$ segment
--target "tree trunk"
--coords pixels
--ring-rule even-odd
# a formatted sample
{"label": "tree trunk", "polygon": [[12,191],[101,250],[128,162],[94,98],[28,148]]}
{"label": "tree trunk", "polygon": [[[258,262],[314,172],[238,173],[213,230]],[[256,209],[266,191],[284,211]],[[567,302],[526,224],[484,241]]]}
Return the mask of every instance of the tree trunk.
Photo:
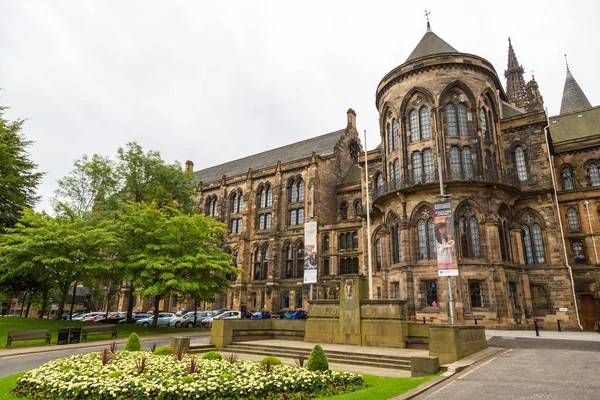
{"label": "tree trunk", "polygon": [[20,317],[24,316],[23,315],[24,308],[27,295],[27,291],[25,291],[23,295],[23,297],[21,303]]}
{"label": "tree trunk", "polygon": [[77,283],[77,281],[74,283],[72,295],[72,300],[70,308],[69,317],[69,318],[67,319],[72,320],[73,310],[74,312],[74,306],[76,295],[76,289],[78,281]]}
{"label": "tree trunk", "polygon": [[133,281],[130,281],[127,310],[127,323],[132,323],[134,322],[132,317],[133,307],[134,292]]}
{"label": "tree trunk", "polygon": [[153,318],[152,327],[155,328],[157,327],[159,312],[159,308],[160,296],[155,296],[154,307],[154,313]]}
{"label": "tree trunk", "polygon": [[110,301],[111,289],[112,280],[109,280],[107,297],[106,304],[106,305],[105,319],[109,318],[108,317],[110,305]]}
{"label": "tree trunk", "polygon": [[55,320],[61,320],[62,318],[62,314],[64,309],[64,305],[66,301],[66,297],[68,293],[69,285],[70,287],[70,282],[66,283],[65,282],[61,290],[60,299],[57,311],[55,318]]}
{"label": "tree trunk", "polygon": [[25,314],[25,317],[28,318],[29,313],[31,305],[31,297],[30,297],[28,302]]}
{"label": "tree trunk", "polygon": [[42,305],[41,310],[39,313],[38,318],[43,319],[44,315],[47,306],[48,301],[49,289],[46,287],[45,287],[42,292]]}

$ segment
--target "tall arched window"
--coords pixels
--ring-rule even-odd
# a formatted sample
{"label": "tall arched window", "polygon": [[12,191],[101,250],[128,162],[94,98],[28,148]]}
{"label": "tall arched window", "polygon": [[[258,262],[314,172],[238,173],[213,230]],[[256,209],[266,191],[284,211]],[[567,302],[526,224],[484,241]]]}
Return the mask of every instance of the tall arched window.
{"label": "tall arched window", "polygon": [[411,142],[416,142],[420,140],[419,134],[418,121],[418,114],[416,110],[412,110],[409,114],[409,128],[410,130]]}
{"label": "tall arched window", "polygon": [[340,219],[344,221],[348,219],[348,204],[344,201],[343,201],[340,206]]}
{"label": "tall arched window", "polygon": [[571,243],[571,247],[575,264],[585,264],[587,263],[586,258],[584,247],[584,245],[582,241],[575,241]]}
{"label": "tall arched window", "polygon": [[322,250],[323,253],[328,253],[330,248],[330,241],[329,234],[328,236],[327,234],[323,236],[322,247],[323,247]]}
{"label": "tall arched window", "polygon": [[269,252],[268,245],[263,245],[264,247],[255,249],[254,258],[254,271],[253,276],[254,280],[266,280],[268,273],[268,268]]}
{"label": "tall arched window", "polygon": [[391,135],[391,131],[389,121],[386,125],[387,139],[388,147],[388,151],[390,154],[393,150],[393,140]]}
{"label": "tall arched window", "polygon": [[289,200],[291,202],[296,202],[304,200],[304,182],[302,178],[298,176],[298,178],[290,180],[288,184]]}
{"label": "tall arched window", "polygon": [[528,178],[527,174],[527,170],[524,151],[521,146],[516,146],[514,151],[518,177],[520,181],[526,181]]}
{"label": "tall arched window", "polygon": [[217,215],[217,197],[218,196],[215,195],[208,197],[206,203],[206,210],[205,214],[214,217],[218,216]]}
{"label": "tall arched window", "polygon": [[423,150],[423,166],[425,182],[432,182],[434,179],[434,172],[432,156],[432,150],[430,149],[427,149]]}
{"label": "tall arched window", "polygon": [[376,175],[375,182],[376,188],[382,188],[384,185],[384,181],[383,174],[379,173]]}
{"label": "tall arched window", "polygon": [[454,137],[458,136],[458,129],[456,112],[456,108],[453,103],[448,103],[446,106],[446,112],[448,131],[448,135],[452,137]]}
{"label": "tall arched window", "polygon": [[573,178],[573,174],[571,169],[569,166],[565,166],[562,170],[561,177],[562,175],[563,189],[566,190],[572,190],[574,189]]}
{"label": "tall arched window", "polygon": [[590,177],[590,182],[592,186],[600,186],[600,171],[598,167],[598,164],[594,163],[590,163],[588,167],[588,173]]}
{"label": "tall arched window", "polygon": [[354,208],[354,218],[356,219],[360,218],[360,216],[362,213],[362,204],[360,199],[356,199],[353,204]]}
{"label": "tall arched window", "polygon": [[231,196],[231,212],[234,213],[238,213],[239,211],[238,209],[237,192],[234,192]]}
{"label": "tall arched window", "polygon": [[458,106],[459,125],[460,131],[460,136],[469,136],[468,128],[468,124],[467,107],[462,103],[461,102]]}
{"label": "tall arched window", "polygon": [[480,233],[478,221],[472,209],[469,205],[465,205],[458,211],[457,215],[459,216],[458,221],[459,246],[462,258],[481,258],[482,255],[481,250],[481,246]]}
{"label": "tall arched window", "polygon": [[450,157],[452,177],[454,180],[458,180],[462,179],[461,159],[460,154],[460,149],[453,145],[450,149]]}
{"label": "tall arched window", "polygon": [[422,183],[423,181],[423,174],[422,157],[421,152],[417,151],[412,153],[412,167],[413,177],[414,183]]}
{"label": "tall arched window", "polygon": [[399,139],[398,128],[398,124],[396,119],[394,119],[392,125],[392,146],[393,150],[397,150],[398,148]]}
{"label": "tall arched window", "polygon": [[568,225],[569,229],[571,232],[575,232],[580,231],[581,227],[580,226],[580,222],[578,213],[576,209],[571,207],[569,208],[568,208],[566,212]]}
{"label": "tall arched window", "polygon": [[508,221],[509,215],[506,207],[504,206],[500,208],[498,214],[499,216],[498,233],[500,244],[501,257],[503,261],[511,262],[510,245],[510,233],[508,227]]}
{"label": "tall arched window", "polygon": [[419,112],[420,116],[420,129],[421,139],[423,140],[427,139],[430,139],[431,135],[430,128],[430,118],[429,109],[426,107],[422,107]]}
{"label": "tall arched window", "polygon": [[434,223],[433,218],[425,218],[423,219],[419,219],[417,223],[417,235],[418,239],[419,259],[431,259],[436,257],[436,250],[435,227]]}
{"label": "tall arched window", "polygon": [[301,241],[297,245],[295,255],[296,253],[296,257],[295,261],[296,265],[295,278],[303,278],[304,274],[304,245]]}
{"label": "tall arched window", "polygon": [[484,140],[488,142],[491,142],[490,137],[490,133],[487,121],[485,108],[484,110],[483,106],[480,110],[480,114],[482,130],[484,135]]}
{"label": "tall arched window", "polygon": [[401,237],[401,232],[398,220],[394,215],[391,222],[392,226],[391,227],[391,237],[392,257],[393,263],[398,263],[402,261]]}
{"label": "tall arched window", "polygon": [[375,249],[376,267],[376,271],[381,271],[382,267],[382,257],[381,240],[377,239],[375,243]]}
{"label": "tall arched window", "polygon": [[264,186],[260,186],[258,190],[257,191],[257,199],[258,207],[260,208],[271,207],[272,205],[272,190],[271,186],[268,184]]}
{"label": "tall arched window", "polygon": [[287,279],[291,279],[294,278],[294,253],[293,246],[288,243],[284,248],[284,253],[283,251],[284,259],[284,272],[283,276]]}
{"label": "tall arched window", "polygon": [[472,180],[473,178],[473,167],[471,151],[470,147],[463,147],[461,152],[462,156],[463,176],[465,180]]}
{"label": "tall arched window", "polygon": [[271,207],[272,205],[272,189],[270,185],[267,185],[265,190],[266,192],[266,207]]}
{"label": "tall arched window", "polygon": [[542,229],[540,225],[532,215],[528,214],[523,219],[521,226],[523,234],[523,242],[526,264],[542,264],[546,263],[545,252]]}

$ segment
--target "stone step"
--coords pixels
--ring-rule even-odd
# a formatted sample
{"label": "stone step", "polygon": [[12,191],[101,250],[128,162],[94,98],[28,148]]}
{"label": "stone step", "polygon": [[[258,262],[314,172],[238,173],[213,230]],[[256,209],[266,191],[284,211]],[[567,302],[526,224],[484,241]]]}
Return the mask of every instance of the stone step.
{"label": "stone step", "polygon": [[195,354],[204,353],[211,351],[217,351],[217,349],[214,345],[210,344],[205,344],[207,345],[191,345],[188,352],[191,354]]}
{"label": "stone step", "polygon": [[[304,354],[304,355],[308,356],[312,349],[308,348],[299,348],[291,346],[276,346],[252,344],[252,345],[240,343],[232,343],[225,348],[230,349],[238,349],[259,350],[263,352],[269,352],[278,351],[289,352],[298,355]],[[374,359],[410,362],[410,356],[398,356],[377,354],[331,350],[325,350],[327,356],[358,357],[365,357],[370,359]]]}
{"label": "stone step", "polygon": [[[403,369],[410,370],[410,357],[384,358],[373,357],[373,354],[363,354],[349,353],[352,355],[333,354],[332,352],[326,351],[328,362],[343,364],[361,365],[382,368]],[[310,353],[309,349],[303,350],[292,349],[288,350],[269,348],[255,348],[248,346],[230,345],[220,351],[233,353],[250,354],[261,356],[273,356],[281,358],[290,358],[294,359],[303,354],[307,359]]]}
{"label": "stone step", "polygon": [[420,349],[425,350],[429,349],[429,338],[427,337],[408,336],[406,339],[407,347],[413,349]]}

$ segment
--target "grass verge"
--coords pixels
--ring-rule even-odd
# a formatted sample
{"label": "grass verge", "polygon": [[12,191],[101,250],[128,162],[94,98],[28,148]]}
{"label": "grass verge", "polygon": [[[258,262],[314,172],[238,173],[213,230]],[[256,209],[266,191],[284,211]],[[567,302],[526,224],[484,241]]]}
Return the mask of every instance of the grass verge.
{"label": "grass verge", "polygon": [[[438,374],[417,378],[398,378],[382,377],[370,375],[363,375],[364,380],[370,385],[368,388],[349,393],[328,397],[323,397],[320,399],[335,400],[382,400],[389,399],[404,393],[440,375]],[[11,390],[15,387],[17,380],[25,373],[18,373],[0,379],[0,399],[7,400],[22,400],[23,398],[14,396],[10,394]]]}
{"label": "grass verge", "polygon": [[[53,320],[15,317],[2,317],[0,320],[0,348],[4,348],[6,345],[8,331],[26,330],[33,329],[49,329],[52,336],[51,343],[55,344],[58,337],[58,329],[66,327],[77,327],[93,325],[94,326],[103,325],[99,322],[85,323],[77,321],[67,321],[63,320],[59,321]],[[206,331],[206,328],[167,328],[163,327],[157,328],[149,328],[133,324],[116,324],[118,338],[125,338],[134,332],[140,336],[175,333],[180,332]],[[44,345],[44,340],[28,340],[26,341],[17,341],[13,342],[12,347],[39,345]],[[97,335],[89,336],[87,341],[92,342],[97,339],[103,340],[107,340],[111,338],[110,334]]]}

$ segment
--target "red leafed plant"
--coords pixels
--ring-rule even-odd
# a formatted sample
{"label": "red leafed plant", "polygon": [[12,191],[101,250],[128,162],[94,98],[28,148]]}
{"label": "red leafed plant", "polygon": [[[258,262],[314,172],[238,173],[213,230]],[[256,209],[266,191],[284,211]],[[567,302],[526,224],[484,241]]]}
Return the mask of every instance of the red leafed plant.
{"label": "red leafed plant", "polygon": [[191,357],[190,359],[190,363],[187,366],[188,372],[191,374],[193,374],[200,371],[200,366],[197,361],[195,357]]}
{"label": "red leafed plant", "polygon": [[144,373],[147,367],[148,366],[146,357],[142,357],[142,358],[136,361],[136,365],[138,374],[140,375]]}
{"label": "red leafed plant", "polygon": [[174,358],[179,361],[183,361],[182,360],[187,351],[186,347],[184,345],[180,344],[175,349]]}
{"label": "red leafed plant", "polygon": [[103,366],[105,366],[112,362],[113,358],[110,352],[106,349],[104,349],[100,354],[100,359],[102,363]]}

